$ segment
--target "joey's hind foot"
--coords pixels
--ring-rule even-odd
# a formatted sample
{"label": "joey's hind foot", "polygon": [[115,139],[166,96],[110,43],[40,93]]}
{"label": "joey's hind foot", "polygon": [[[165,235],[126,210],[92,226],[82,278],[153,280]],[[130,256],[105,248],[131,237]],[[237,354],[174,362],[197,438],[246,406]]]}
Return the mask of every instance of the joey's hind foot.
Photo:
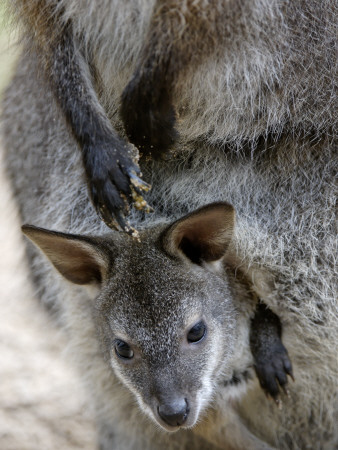
{"label": "joey's hind foot", "polygon": [[288,380],[288,374],[293,380],[292,365],[288,353],[281,340],[281,324],[279,318],[263,304],[259,303],[254,317],[251,322],[250,339],[251,350],[254,358],[254,367],[261,386],[265,393],[273,398],[280,408],[281,402],[279,398],[281,388],[285,394],[288,394],[286,387]]}
{"label": "joey's hind foot", "polygon": [[275,400],[278,406],[281,404],[279,399],[280,387],[287,396],[288,392],[286,386],[288,381],[287,374],[293,378],[292,371],[292,366],[286,349],[282,343],[276,341],[274,345],[271,346],[270,351],[257,353],[255,359],[255,370],[261,386],[263,390]]}

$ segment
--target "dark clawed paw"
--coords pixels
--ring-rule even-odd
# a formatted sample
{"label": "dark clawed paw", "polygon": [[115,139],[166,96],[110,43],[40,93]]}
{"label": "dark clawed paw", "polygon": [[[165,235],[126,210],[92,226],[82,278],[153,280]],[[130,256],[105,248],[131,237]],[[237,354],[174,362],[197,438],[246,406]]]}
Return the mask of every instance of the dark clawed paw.
{"label": "dark clawed paw", "polygon": [[124,91],[122,97],[121,115],[124,125],[126,133],[131,142],[144,154],[149,154],[156,158],[161,158],[175,142],[178,136],[174,127],[175,123],[175,112],[171,102],[171,98],[167,89],[160,86],[156,82],[150,83],[149,80],[136,74]]}
{"label": "dark clawed paw", "polygon": [[149,190],[151,187],[140,178],[141,174],[138,165],[127,153],[125,144],[119,147],[115,142],[110,146],[94,146],[86,149],[85,165],[90,194],[94,206],[97,212],[108,227],[123,231],[133,236],[137,236],[136,230],[129,225],[127,218],[131,203],[138,209],[150,212],[151,208],[143,198],[143,193]]}
{"label": "dark clawed paw", "polygon": [[277,345],[271,348],[269,354],[265,353],[263,357],[258,357],[255,364],[255,370],[261,386],[265,393],[273,398],[279,407],[281,407],[281,401],[279,397],[281,390],[288,396],[289,394],[286,386],[288,382],[288,374],[293,380],[292,366],[287,351],[280,341]]}

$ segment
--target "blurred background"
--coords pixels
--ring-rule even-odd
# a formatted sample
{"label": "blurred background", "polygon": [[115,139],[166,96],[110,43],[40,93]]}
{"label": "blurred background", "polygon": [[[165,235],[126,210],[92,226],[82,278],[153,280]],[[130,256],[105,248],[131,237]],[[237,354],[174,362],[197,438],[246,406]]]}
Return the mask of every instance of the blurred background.
{"label": "blurred background", "polygon": [[[0,140],[0,359],[0,450],[40,450],[95,449],[95,431],[88,404],[77,375],[63,353],[65,346],[65,338],[61,331],[57,330],[45,312],[39,305],[29,278],[22,237],[20,230],[20,221],[5,171],[2,148]],[[15,44],[15,36],[6,17],[3,2],[0,0],[0,100],[13,72],[20,50],[19,46]]]}

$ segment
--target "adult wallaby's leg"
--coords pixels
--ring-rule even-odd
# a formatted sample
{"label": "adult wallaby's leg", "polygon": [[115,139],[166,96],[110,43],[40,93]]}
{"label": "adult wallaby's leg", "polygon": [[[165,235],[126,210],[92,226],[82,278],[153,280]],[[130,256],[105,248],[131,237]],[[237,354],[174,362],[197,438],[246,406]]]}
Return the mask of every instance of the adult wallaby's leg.
{"label": "adult wallaby's leg", "polygon": [[217,37],[217,24],[215,20],[217,13],[217,2],[209,1],[206,8],[205,2],[190,0],[184,2],[184,6],[176,0],[157,0],[155,5],[146,40],[144,44],[142,53],[132,78],[122,94],[121,114],[128,137],[142,152],[151,154],[156,157],[166,152],[175,141],[178,135],[175,129],[175,113],[172,101],[172,91],[178,76],[190,65],[199,64],[201,59],[213,50]]}
{"label": "adult wallaby's leg", "polygon": [[[80,145],[91,198],[96,209],[108,226],[113,227],[119,225],[123,230],[128,232],[132,231],[125,218],[128,211],[128,204],[136,197],[141,195],[141,191],[150,188],[139,178],[140,172],[137,162],[136,150],[120,137],[112,126],[99,102],[94,88],[88,60],[84,56],[75,36],[72,30],[72,24],[69,20],[65,22],[62,18],[62,11],[58,11],[56,5],[49,6],[46,2],[28,2],[22,8],[23,19],[33,32],[27,33],[30,38],[41,63],[42,68],[60,107]],[[145,206],[145,202],[141,202],[140,207]]]}
{"label": "adult wallaby's leg", "polygon": [[155,6],[146,41],[144,45],[142,54],[132,78],[125,89],[122,96],[121,115],[128,138],[144,153],[151,154],[155,157],[167,151],[170,146],[174,143],[176,138],[175,123],[175,113],[172,103],[172,87],[175,76],[175,71],[179,71],[180,59],[177,54],[177,50],[173,44],[174,35],[177,30],[177,17],[170,14],[172,1],[166,2],[158,0]]}
{"label": "adult wallaby's leg", "polygon": [[254,360],[255,370],[261,386],[263,390],[278,402],[279,386],[284,390],[287,383],[287,375],[293,377],[292,370],[292,366],[288,356],[288,353],[281,340],[282,328],[279,317],[270,310],[267,306],[262,303],[258,303],[255,315],[251,321],[250,338],[250,345]]}
{"label": "adult wallaby's leg", "polygon": [[51,81],[62,109],[67,118],[82,149],[83,158],[90,194],[95,207],[107,224],[111,227],[114,217],[125,232],[130,230],[124,218],[128,211],[128,203],[132,201],[132,192],[149,187],[139,179],[140,171],[130,145],[118,135],[111,125],[97,99],[93,88],[91,84],[88,66],[77,47],[71,33],[69,24],[56,44],[51,50],[51,57],[54,63],[51,69]]}

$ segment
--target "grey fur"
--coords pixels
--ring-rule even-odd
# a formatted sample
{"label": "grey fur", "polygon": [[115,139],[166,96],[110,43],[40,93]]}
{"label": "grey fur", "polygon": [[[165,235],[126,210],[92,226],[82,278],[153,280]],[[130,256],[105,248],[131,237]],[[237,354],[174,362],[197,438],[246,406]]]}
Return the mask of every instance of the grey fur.
{"label": "grey fur", "polygon": [[[265,398],[255,382],[237,389],[215,385],[207,420],[191,430],[168,435],[159,432],[139,411],[134,399],[107,368],[101,356],[91,314],[92,300],[82,289],[68,286],[34,253],[34,272],[39,281],[43,301],[60,310],[60,320],[69,333],[71,347],[93,393],[98,413],[103,448],[183,448],[186,442],[195,448],[210,448],[211,444],[224,448],[262,448],[253,435],[281,449],[334,448],[338,443],[336,426],[337,352],[336,256],[337,252],[335,207],[336,203],[337,143],[334,131],[336,123],[334,81],[334,35],[336,3],[329,1],[270,2],[258,0],[232,5],[238,13],[230,20],[225,13],[229,2],[219,2],[226,31],[215,51],[198,63],[194,62],[177,80],[174,92],[174,104],[179,116],[177,126],[180,136],[172,160],[143,164],[144,177],[153,187],[146,200],[155,207],[155,214],[145,216],[132,210],[131,221],[139,229],[162,226],[207,203],[222,200],[233,204],[237,212],[234,248],[237,263],[246,274],[257,293],[282,320],[284,331],[283,337],[293,362],[296,382],[289,386],[290,396],[281,412]],[[65,123],[44,80],[40,77],[35,58],[32,53],[22,57],[15,78],[5,97],[2,127],[9,168],[25,222],[59,230],[83,234],[104,233],[108,230],[98,219],[88,200],[80,156],[74,149],[77,145]],[[118,116],[119,98],[135,67],[150,19],[152,3],[142,1],[117,3],[105,0],[87,3],[61,0],[66,16],[72,18],[76,32],[84,37],[88,50],[95,55],[94,63],[101,79],[98,91],[103,107],[116,127],[120,129]],[[252,363],[248,345],[248,322],[251,312],[249,301],[238,310],[237,339],[233,343],[234,356],[227,369],[242,372]],[[121,266],[121,274],[132,275]],[[113,422],[115,436],[111,436]]]}

